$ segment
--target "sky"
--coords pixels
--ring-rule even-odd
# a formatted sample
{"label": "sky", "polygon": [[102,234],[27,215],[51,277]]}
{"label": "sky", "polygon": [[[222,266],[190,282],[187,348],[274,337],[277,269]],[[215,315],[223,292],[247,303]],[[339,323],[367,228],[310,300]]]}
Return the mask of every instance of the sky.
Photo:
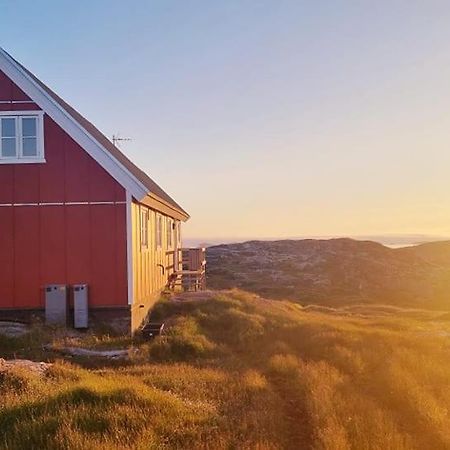
{"label": "sky", "polygon": [[118,133],[133,140],[121,143],[122,150],[181,204],[191,215],[183,236],[207,240],[271,237],[406,234],[450,235],[450,1],[303,1],[299,0],[155,1],[26,1],[0,0],[0,45],[102,130],[109,137]]}

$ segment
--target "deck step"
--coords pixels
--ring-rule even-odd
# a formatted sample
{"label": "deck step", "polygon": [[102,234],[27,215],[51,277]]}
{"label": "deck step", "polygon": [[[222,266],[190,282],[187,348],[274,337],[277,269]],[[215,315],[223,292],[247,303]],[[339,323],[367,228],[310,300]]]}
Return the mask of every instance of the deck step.
{"label": "deck step", "polygon": [[151,339],[157,336],[160,336],[163,332],[165,324],[161,323],[149,322],[141,329],[142,336],[148,339]]}

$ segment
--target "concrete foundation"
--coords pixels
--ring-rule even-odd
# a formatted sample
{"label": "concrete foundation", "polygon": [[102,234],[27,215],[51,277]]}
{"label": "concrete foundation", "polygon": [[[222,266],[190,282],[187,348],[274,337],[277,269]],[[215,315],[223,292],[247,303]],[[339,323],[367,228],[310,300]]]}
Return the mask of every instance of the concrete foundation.
{"label": "concrete foundation", "polygon": [[[116,333],[128,334],[132,334],[131,321],[131,307],[124,307],[120,308],[89,308],[89,327],[99,327],[112,328]],[[40,322],[45,323],[45,308],[40,309],[0,309],[0,321],[16,321],[26,323]],[[67,326],[69,328],[73,327],[73,309],[69,309],[69,318]]]}

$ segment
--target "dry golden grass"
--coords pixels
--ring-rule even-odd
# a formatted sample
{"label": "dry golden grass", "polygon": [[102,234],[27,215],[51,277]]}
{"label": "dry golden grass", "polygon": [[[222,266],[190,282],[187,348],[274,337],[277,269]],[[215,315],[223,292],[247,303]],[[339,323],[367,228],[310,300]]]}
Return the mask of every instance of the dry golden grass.
{"label": "dry golden grass", "polygon": [[[137,351],[131,362],[100,367],[82,359],[74,363],[58,361],[43,378],[22,370],[16,370],[0,376],[0,447],[6,449],[160,449],[168,448],[251,449],[450,449],[450,325],[447,315],[385,307],[358,307],[329,311],[300,307],[292,303],[263,300],[239,291],[218,293],[209,300],[181,303],[162,301],[155,307],[154,320],[170,320],[172,326],[166,335],[151,342],[134,342]],[[32,340],[28,338],[0,340],[0,347],[20,353]],[[85,343],[106,345],[127,340],[88,337]],[[45,335],[35,331],[33,341]]]}

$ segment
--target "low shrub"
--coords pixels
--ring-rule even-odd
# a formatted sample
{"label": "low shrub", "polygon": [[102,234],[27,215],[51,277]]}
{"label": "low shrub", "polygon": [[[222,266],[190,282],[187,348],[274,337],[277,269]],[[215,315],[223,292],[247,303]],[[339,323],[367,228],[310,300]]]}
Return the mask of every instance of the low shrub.
{"label": "low shrub", "polygon": [[162,361],[166,360],[181,361],[203,358],[211,356],[216,348],[216,345],[209,341],[200,331],[197,323],[194,318],[179,317],[176,321],[170,328],[168,332],[164,335],[155,339],[149,349],[150,358],[155,360]]}

